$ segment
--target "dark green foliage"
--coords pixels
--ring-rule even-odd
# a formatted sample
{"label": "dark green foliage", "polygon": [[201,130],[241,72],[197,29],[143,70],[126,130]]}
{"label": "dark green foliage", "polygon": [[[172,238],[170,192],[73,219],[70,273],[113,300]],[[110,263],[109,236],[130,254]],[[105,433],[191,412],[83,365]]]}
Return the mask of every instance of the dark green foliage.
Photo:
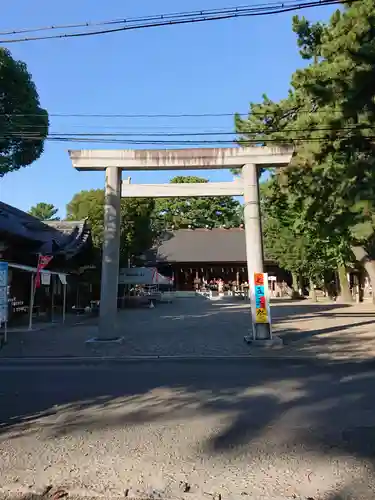
{"label": "dark green foliage", "polygon": [[[121,265],[127,265],[129,258],[134,263],[141,254],[152,246],[155,235],[152,224],[152,218],[154,206],[154,201],[150,199],[137,199],[123,198],[121,201],[121,231],[120,254],[120,261]],[[67,206],[67,218],[71,220],[81,220],[86,219],[90,222],[93,240],[96,247],[101,250],[103,242],[104,198],[104,191],[100,189],[95,190],[83,191],[76,194]]]}
{"label": "dark green foliage", "polygon": [[[158,199],[155,203],[155,207],[154,216],[160,227],[171,229],[172,227],[176,229],[192,227],[196,228],[213,227],[238,227],[242,221],[242,208],[239,202],[229,196],[223,196],[219,197],[210,197]],[[193,176],[176,176],[169,182],[174,183],[204,183],[208,182],[206,179]]]}
{"label": "dark green foliage", "polygon": [[58,209],[52,204],[41,202],[30,208],[29,213],[29,214],[41,220],[59,220],[59,217],[55,217],[58,211]]}
{"label": "dark green foliage", "polygon": [[44,141],[48,133],[48,114],[40,105],[38,93],[24,62],[14,60],[8,50],[0,47],[0,178],[7,173],[29,165],[40,157],[43,151]]}
{"label": "dark green foliage", "polygon": [[[310,65],[295,72],[292,77],[291,88],[287,97],[279,102],[273,102],[265,96],[260,104],[251,104],[248,118],[235,117],[236,128],[240,135],[240,142],[270,145],[294,143],[295,155],[289,167],[277,171],[273,180],[274,189],[272,203],[281,207],[280,197],[285,196],[287,200],[287,210],[294,222],[287,221],[288,232],[286,236],[284,223],[278,220],[283,229],[279,230],[286,242],[294,237],[303,238],[293,251],[299,253],[299,261],[313,259],[322,246],[327,247],[321,256],[327,267],[348,264],[353,258],[350,247],[360,247],[368,253],[374,248],[375,206],[375,87],[374,83],[375,67],[375,6],[373,0],[363,0],[345,5],[342,11],[336,11],[327,24],[310,24],[306,19],[294,17],[293,28],[297,35],[297,42],[303,58],[312,60]],[[279,260],[283,258],[280,251]]]}
{"label": "dark green foliage", "polygon": [[334,252],[336,248],[329,239],[323,240],[315,233],[300,230],[299,212],[291,197],[287,193],[280,191],[276,177],[272,177],[267,183],[261,184],[261,198],[263,225],[263,236],[266,255],[278,262],[280,266],[298,276],[302,276],[316,283],[321,282],[326,274],[334,270],[337,265],[337,256]]}

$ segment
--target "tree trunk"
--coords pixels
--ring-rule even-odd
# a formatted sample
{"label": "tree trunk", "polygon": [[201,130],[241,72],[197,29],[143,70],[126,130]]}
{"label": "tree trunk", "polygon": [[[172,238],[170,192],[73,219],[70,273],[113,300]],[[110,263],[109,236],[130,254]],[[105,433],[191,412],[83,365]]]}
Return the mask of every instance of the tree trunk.
{"label": "tree trunk", "polygon": [[292,294],[291,298],[294,299],[298,299],[300,298],[300,294],[298,290],[299,286],[299,277],[297,273],[292,273]]}
{"label": "tree trunk", "polygon": [[358,279],[359,297],[359,302],[363,302],[364,300],[365,281],[365,273],[363,269],[360,269],[360,273]]}
{"label": "tree trunk", "polygon": [[309,283],[309,295],[311,300],[315,302],[317,302],[317,296],[315,288],[315,286],[312,280],[310,278]]}
{"label": "tree trunk", "polygon": [[353,302],[347,277],[347,271],[345,266],[339,266],[338,270],[338,274],[340,287],[340,301],[345,303],[349,303]]}
{"label": "tree trunk", "polygon": [[298,292],[298,283],[299,283],[298,279],[298,275],[296,273],[292,273],[292,288],[294,292]]}
{"label": "tree trunk", "polygon": [[352,247],[352,250],[355,256],[357,261],[363,266],[369,277],[372,289],[372,301],[375,305],[375,261],[371,258],[363,247]]}
{"label": "tree trunk", "polygon": [[375,303],[375,261],[373,260],[368,260],[364,263],[364,267],[369,277],[372,289],[372,301],[374,305]]}
{"label": "tree trunk", "polygon": [[302,275],[299,275],[298,284],[298,291],[301,298],[304,298],[304,279]]}

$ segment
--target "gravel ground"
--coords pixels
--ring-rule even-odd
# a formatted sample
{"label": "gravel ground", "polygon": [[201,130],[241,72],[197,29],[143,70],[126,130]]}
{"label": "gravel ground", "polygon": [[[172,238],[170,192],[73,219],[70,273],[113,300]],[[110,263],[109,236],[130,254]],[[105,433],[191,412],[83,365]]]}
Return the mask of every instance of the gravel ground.
{"label": "gravel ground", "polygon": [[[244,344],[243,337],[249,333],[250,313],[248,305],[240,301],[209,301],[198,298],[176,300],[173,304],[161,304],[153,309],[143,309],[127,310],[120,313],[118,334],[123,337],[123,344],[101,346],[85,343],[85,341],[97,335],[97,327],[91,323],[61,328],[57,327],[43,331],[9,333],[9,344],[0,351],[0,359],[9,357],[82,356],[142,356],[153,355],[178,356],[220,355],[225,356],[258,355],[257,351]],[[361,359],[375,356],[375,308],[370,304],[361,304],[350,307],[338,304],[322,303],[315,304],[308,301],[294,302],[281,300],[274,303],[272,309],[275,333],[283,338],[285,345],[281,350],[267,351],[267,355],[278,355],[319,356],[340,359],[354,358]]]}
{"label": "gravel ground", "polygon": [[16,493],[37,492],[49,485],[65,488],[72,495],[88,497],[117,498],[127,493],[131,498],[220,499],[257,498],[372,499],[375,493],[374,455],[373,451],[375,404],[372,396],[375,377],[375,370],[353,364],[329,366],[319,364],[278,361],[245,360],[221,362],[144,362],[125,365],[86,367],[47,366],[1,367],[2,380],[6,380],[1,390],[0,409],[1,494],[13,498]]}
{"label": "gravel ground", "polygon": [[124,338],[122,345],[97,346],[85,343],[86,340],[97,335],[97,328],[92,325],[83,325],[67,328],[54,328],[49,330],[18,333],[9,337],[9,345],[0,351],[0,357],[35,356],[49,356],[156,355],[169,355],[173,354],[196,355],[228,354],[235,355],[247,354],[249,350],[243,340],[249,329],[249,308],[242,303],[225,304],[198,299],[178,299],[172,304],[161,304],[153,309],[139,309],[127,310],[119,313],[119,328],[117,333]]}

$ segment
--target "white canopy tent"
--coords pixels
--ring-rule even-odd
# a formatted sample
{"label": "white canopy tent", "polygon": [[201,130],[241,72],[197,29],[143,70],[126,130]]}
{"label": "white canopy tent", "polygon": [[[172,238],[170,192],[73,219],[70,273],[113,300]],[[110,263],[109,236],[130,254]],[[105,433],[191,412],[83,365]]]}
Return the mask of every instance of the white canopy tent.
{"label": "white canopy tent", "polygon": [[137,268],[121,268],[119,274],[119,284],[124,285],[172,285],[172,280],[169,278],[162,275],[158,272],[156,268],[139,267]]}
{"label": "white canopy tent", "polygon": [[[13,263],[8,263],[9,267],[25,271],[31,273],[30,303],[29,306],[29,324],[28,329],[32,331],[33,321],[33,313],[35,293],[35,276],[37,272],[37,268],[29,266]],[[63,303],[62,318],[62,322],[65,323],[66,313],[66,302],[67,280],[67,274],[43,269],[39,271],[41,275],[41,280],[42,284],[46,284],[51,280],[51,275],[55,275],[59,276],[60,281],[63,286]],[[52,303],[53,301],[53,297],[54,289],[52,286]],[[52,306],[53,309],[53,303]]]}

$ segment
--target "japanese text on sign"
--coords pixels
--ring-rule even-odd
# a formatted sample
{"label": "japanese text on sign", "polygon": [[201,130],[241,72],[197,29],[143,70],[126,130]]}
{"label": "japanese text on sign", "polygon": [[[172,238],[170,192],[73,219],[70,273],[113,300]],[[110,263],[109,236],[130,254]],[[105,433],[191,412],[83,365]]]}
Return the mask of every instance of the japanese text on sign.
{"label": "japanese text on sign", "polygon": [[267,304],[265,285],[265,275],[262,273],[254,273],[254,284],[255,306],[255,319],[256,323],[269,323],[269,318]]}
{"label": "japanese text on sign", "polygon": [[8,262],[0,262],[0,325],[8,320]]}
{"label": "japanese text on sign", "polygon": [[254,276],[254,283],[256,286],[259,285],[264,285],[264,277],[263,273],[255,273]]}
{"label": "japanese text on sign", "polygon": [[256,322],[259,323],[268,323],[268,317],[267,310],[264,308],[257,308],[256,311]]}

